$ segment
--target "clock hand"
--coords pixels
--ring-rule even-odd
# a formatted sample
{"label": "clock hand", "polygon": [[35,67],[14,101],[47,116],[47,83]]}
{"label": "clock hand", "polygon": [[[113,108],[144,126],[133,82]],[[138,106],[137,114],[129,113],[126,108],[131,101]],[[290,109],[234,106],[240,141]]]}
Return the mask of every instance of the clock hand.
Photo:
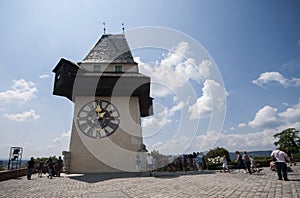
{"label": "clock hand", "polygon": [[100,105],[97,105],[96,109],[94,110],[98,113],[100,113],[102,110]]}
{"label": "clock hand", "polygon": [[102,112],[101,114],[99,111],[98,116],[98,118],[103,118],[106,112]]}

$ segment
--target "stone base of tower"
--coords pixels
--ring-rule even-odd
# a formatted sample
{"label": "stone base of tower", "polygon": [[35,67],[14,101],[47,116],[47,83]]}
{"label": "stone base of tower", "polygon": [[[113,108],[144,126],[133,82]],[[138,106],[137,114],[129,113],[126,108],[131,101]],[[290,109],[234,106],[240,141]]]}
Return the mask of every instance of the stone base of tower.
{"label": "stone base of tower", "polygon": [[70,152],[70,168],[69,172],[72,173],[87,173],[108,172],[117,172],[122,171],[109,166],[102,162],[93,155],[86,147],[83,143],[78,134],[74,129],[74,124],[73,126],[73,130],[71,135]]}
{"label": "stone base of tower", "polygon": [[136,172],[136,156],[139,154],[138,151],[142,142],[134,142],[134,144],[130,144],[129,139],[130,141],[130,136],[123,134],[123,138],[120,134],[115,138],[120,138],[126,142],[121,142],[122,146],[126,145],[128,149],[117,146],[120,149],[110,149],[104,146],[99,142],[97,149],[100,152],[104,152],[105,156],[105,159],[101,160],[101,157],[95,155],[90,151],[82,140],[73,124],[73,129],[71,135],[70,149],[69,156],[69,166],[68,173],[100,173],[123,172]]}

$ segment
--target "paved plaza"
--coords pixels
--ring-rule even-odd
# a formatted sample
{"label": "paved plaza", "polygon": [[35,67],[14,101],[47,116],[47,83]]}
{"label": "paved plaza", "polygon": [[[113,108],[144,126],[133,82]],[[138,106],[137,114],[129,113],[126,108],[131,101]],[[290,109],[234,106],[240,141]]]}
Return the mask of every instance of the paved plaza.
{"label": "paved plaza", "polygon": [[241,171],[235,170],[230,174],[217,171],[192,172],[160,173],[155,172],[151,178],[147,175],[138,176],[134,174],[74,174],[67,175],[63,174],[60,178],[55,177],[49,180],[46,176],[38,179],[36,174],[33,175],[32,180],[28,180],[24,177],[0,182],[0,197],[81,197],[85,198],[106,197],[104,198],[120,197],[124,198],[129,197],[198,197],[279,197],[300,197],[300,166],[292,167],[288,175],[290,181],[279,181],[275,172],[270,171],[269,168],[265,168],[258,174],[249,175],[245,174]]}

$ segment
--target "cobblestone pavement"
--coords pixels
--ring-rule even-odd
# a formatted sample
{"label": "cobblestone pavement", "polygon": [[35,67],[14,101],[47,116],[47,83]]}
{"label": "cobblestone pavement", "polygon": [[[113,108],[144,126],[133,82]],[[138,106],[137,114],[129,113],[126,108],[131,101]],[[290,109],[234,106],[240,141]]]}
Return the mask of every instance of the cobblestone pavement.
{"label": "cobblestone pavement", "polygon": [[290,181],[281,181],[277,180],[276,172],[272,172],[268,168],[264,168],[260,173],[251,175],[242,173],[243,171],[234,170],[231,174],[225,173],[221,173],[217,171],[192,172],[158,173],[155,172],[153,178],[146,175],[138,176],[135,174],[91,174],[81,175],[79,174],[63,175],[59,178],[48,179],[46,176],[38,179],[36,174],[33,175],[32,180],[28,180],[24,177],[0,182],[0,197],[80,197],[84,198],[91,197],[124,197],[122,198],[131,197],[181,197],[262,197],[300,197],[300,165],[292,166],[288,176]]}

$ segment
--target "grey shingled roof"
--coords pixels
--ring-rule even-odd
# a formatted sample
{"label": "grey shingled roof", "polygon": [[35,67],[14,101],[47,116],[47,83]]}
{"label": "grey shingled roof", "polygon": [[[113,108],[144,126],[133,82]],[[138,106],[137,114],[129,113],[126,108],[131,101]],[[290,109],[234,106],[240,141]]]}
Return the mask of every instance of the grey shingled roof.
{"label": "grey shingled roof", "polygon": [[117,35],[105,34],[107,35],[102,35],[102,36],[96,44],[91,50],[88,54],[83,60],[82,63],[135,63],[132,56],[131,52],[125,37],[123,34],[115,34]]}

